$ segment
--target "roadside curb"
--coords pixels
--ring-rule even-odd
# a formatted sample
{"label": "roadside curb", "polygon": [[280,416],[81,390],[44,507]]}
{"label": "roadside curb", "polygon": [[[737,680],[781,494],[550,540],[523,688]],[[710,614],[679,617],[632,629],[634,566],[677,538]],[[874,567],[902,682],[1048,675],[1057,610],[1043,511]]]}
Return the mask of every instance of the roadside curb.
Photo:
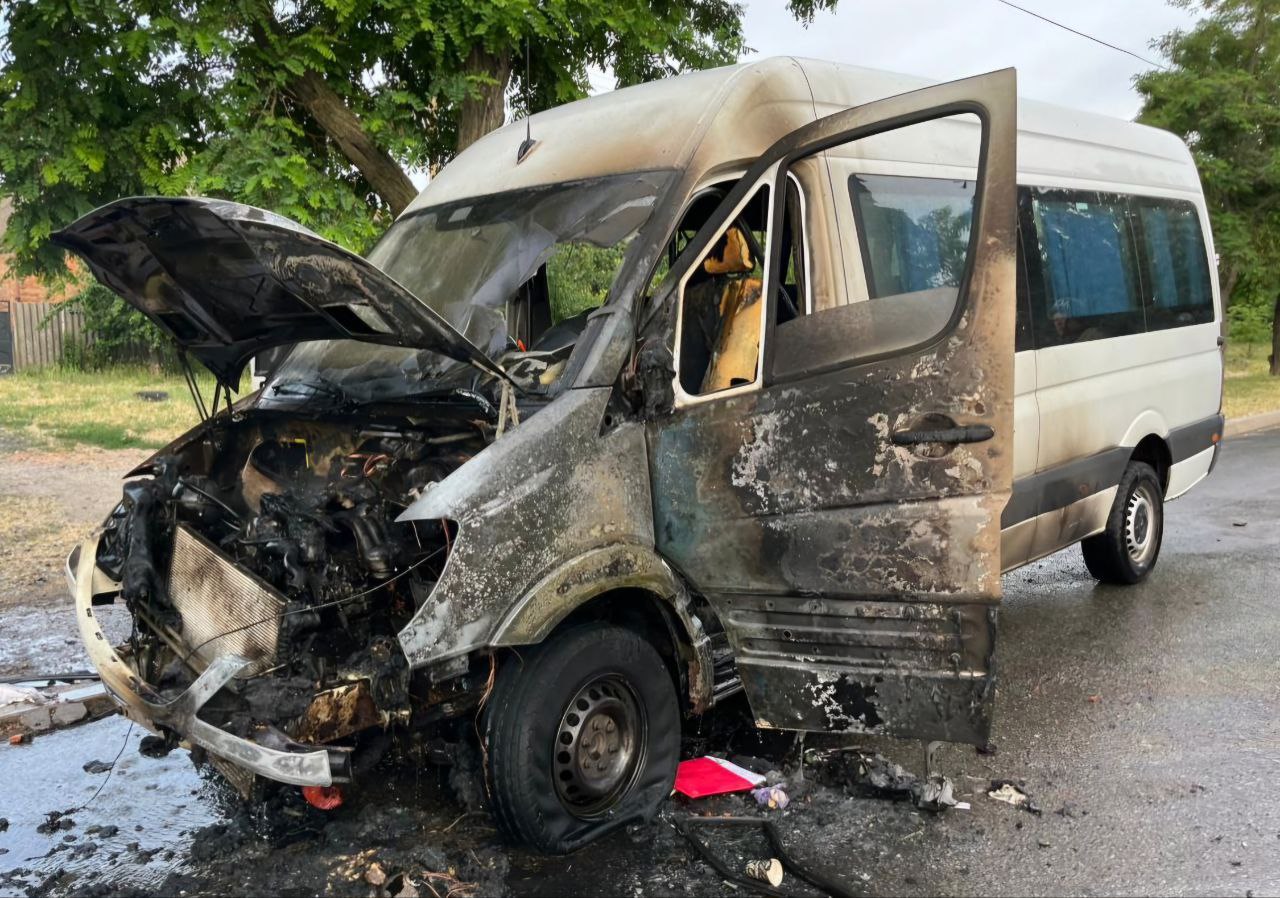
{"label": "roadside curb", "polygon": [[1280,426],[1280,411],[1275,411],[1236,418],[1230,418],[1226,421],[1224,432],[1226,438],[1242,435],[1269,428]]}
{"label": "roadside curb", "polygon": [[0,737],[7,738],[16,736],[25,738],[98,718],[115,711],[116,707],[100,682],[86,685],[70,685],[41,689],[24,689],[31,697],[26,700],[0,705]]}

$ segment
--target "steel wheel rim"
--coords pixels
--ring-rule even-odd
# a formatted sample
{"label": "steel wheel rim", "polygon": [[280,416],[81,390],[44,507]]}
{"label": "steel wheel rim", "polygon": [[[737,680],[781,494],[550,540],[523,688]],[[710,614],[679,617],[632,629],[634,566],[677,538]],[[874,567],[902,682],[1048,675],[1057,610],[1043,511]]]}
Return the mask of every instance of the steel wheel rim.
{"label": "steel wheel rim", "polygon": [[1157,505],[1148,485],[1141,484],[1131,493],[1126,507],[1124,533],[1127,552],[1132,562],[1140,566],[1148,563],[1156,548],[1156,535],[1159,528]]}
{"label": "steel wheel rim", "polygon": [[615,807],[633,786],[643,765],[647,742],[648,723],[644,708],[634,690],[623,678],[615,674],[607,674],[593,679],[583,686],[565,708],[555,735],[553,749],[553,779],[558,797],[566,809],[580,818],[599,817]]}

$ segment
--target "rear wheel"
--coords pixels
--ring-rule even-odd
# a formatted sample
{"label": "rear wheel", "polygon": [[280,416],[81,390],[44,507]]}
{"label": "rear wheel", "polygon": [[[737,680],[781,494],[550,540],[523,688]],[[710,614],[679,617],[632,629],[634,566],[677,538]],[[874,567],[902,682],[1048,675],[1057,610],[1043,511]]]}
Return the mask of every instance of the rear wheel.
{"label": "rear wheel", "polygon": [[500,671],[487,707],[488,771],[497,823],[507,837],[547,852],[568,852],[628,821],[650,818],[672,787],[679,749],[680,720],[673,680],[661,656],[649,642],[630,630],[604,623],[590,623],[568,630],[509,659]]}
{"label": "rear wheel", "polygon": [[1163,534],[1163,490],[1155,469],[1143,462],[1131,462],[1124,473],[1104,531],[1081,542],[1085,564],[1092,575],[1102,582],[1125,585],[1141,582],[1150,572],[1157,561]]}

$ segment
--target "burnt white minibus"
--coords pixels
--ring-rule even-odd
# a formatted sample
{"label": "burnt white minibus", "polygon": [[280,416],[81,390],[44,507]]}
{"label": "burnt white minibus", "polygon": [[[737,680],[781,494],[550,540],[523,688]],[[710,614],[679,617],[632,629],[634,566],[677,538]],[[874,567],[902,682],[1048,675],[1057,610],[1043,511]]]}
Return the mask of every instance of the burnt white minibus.
{"label": "burnt white minibus", "polygon": [[[102,207],[54,236],[219,379],[207,419],[135,470],[100,531],[71,554],[67,569],[86,650],[125,713],[157,734],[153,750],[186,746],[250,795],[264,782],[353,790],[396,737],[481,740],[495,819],[507,835],[546,851],[566,851],[655,811],[671,792],[683,722],[742,691],[759,727],[986,743],[990,731],[1002,572],[1078,542],[1091,573],[1109,583],[1135,583],[1152,573],[1161,545],[1164,506],[1210,472],[1222,431],[1220,310],[1205,203],[1187,147],[1159,130],[1017,99],[1012,70],[944,84],[823,62],[784,58],[686,75],[567,104],[486,136],[446,166],[364,258],[272,213],[212,198],[130,198]],[[112,647],[97,623],[99,605],[122,602],[136,622],[128,644]],[[252,395],[229,402],[250,357],[291,345]]]}

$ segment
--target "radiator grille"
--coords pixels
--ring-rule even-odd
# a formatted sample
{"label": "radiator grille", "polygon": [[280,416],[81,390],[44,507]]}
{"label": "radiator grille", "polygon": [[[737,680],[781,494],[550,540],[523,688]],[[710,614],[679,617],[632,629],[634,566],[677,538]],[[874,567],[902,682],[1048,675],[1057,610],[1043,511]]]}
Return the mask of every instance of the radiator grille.
{"label": "radiator grille", "polygon": [[255,661],[240,673],[241,678],[256,675],[269,667],[274,659],[284,601],[275,590],[241,568],[184,524],[176,528],[168,584],[169,596],[183,623],[182,641],[190,648],[201,646],[194,655],[205,666],[216,656],[236,654]]}

